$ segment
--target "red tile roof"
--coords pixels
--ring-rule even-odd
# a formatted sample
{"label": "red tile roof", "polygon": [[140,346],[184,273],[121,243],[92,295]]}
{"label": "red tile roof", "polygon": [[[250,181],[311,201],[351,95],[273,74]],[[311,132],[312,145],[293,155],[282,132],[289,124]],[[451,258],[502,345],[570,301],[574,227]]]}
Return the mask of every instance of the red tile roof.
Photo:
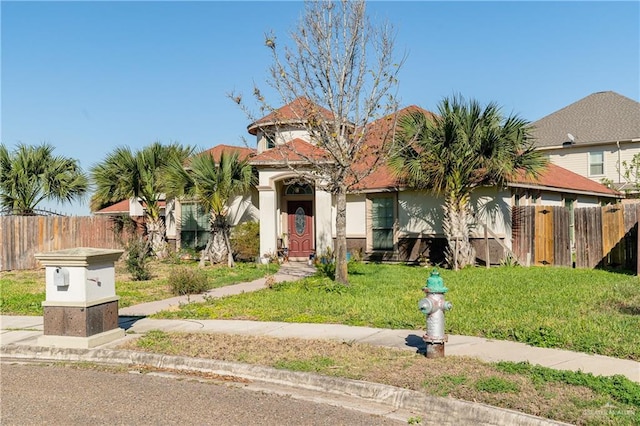
{"label": "red tile roof", "polygon": [[[373,167],[377,164],[375,155],[381,151],[381,143],[388,143],[394,136],[397,120],[403,116],[415,112],[421,112],[429,117],[433,116],[433,113],[415,105],[411,105],[397,111],[397,113],[388,115],[372,122],[367,127],[367,131],[365,147],[361,152],[370,153],[355,167],[358,172],[363,172]],[[355,185],[353,189],[360,190],[376,190],[388,188],[394,188],[399,186],[399,181],[389,167],[385,164],[379,164],[372,173]]]}
{"label": "red tile roof", "polygon": [[256,135],[259,127],[278,124],[297,124],[306,122],[311,118],[315,118],[322,117],[327,120],[333,119],[333,113],[327,109],[320,106],[303,97],[298,97],[290,103],[274,111],[250,124],[248,130],[250,134]]}
{"label": "red tile roof", "polygon": [[125,199],[116,203],[94,212],[94,214],[129,214],[130,209],[129,208],[129,200]]}
{"label": "red tile roof", "polygon": [[286,162],[293,163],[307,162],[307,159],[320,160],[329,160],[326,151],[310,143],[298,138],[296,138],[286,143],[262,152],[251,158],[250,163],[254,165],[269,164],[282,164]]}
{"label": "red tile roof", "polygon": [[551,188],[570,191],[595,194],[612,197],[621,197],[622,194],[604,185],[551,163],[549,163],[545,171],[536,179],[526,178],[522,172],[517,178],[513,179],[510,186],[539,187]]}
{"label": "red tile roof", "polygon": [[209,149],[202,152],[198,155],[211,155],[217,163],[218,161],[219,163],[222,153],[228,154],[232,153],[237,152],[240,160],[243,160],[248,158],[256,153],[255,149],[245,147],[235,146],[221,144]]}
{"label": "red tile roof", "polygon": [[[96,214],[117,215],[124,214],[130,214],[130,206],[129,199],[125,199],[97,211],[93,213]],[[159,200],[157,205],[161,208],[166,208],[166,200]],[[145,202],[142,203],[143,208],[147,207]]]}

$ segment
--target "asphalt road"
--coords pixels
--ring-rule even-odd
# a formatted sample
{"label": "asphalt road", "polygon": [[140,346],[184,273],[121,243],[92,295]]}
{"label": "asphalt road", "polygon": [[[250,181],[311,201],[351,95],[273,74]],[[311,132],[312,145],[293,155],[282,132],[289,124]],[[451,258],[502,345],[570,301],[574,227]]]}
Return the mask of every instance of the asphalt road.
{"label": "asphalt road", "polygon": [[242,383],[226,383],[218,381],[203,381],[190,378],[177,379],[155,375],[73,368],[57,365],[9,364],[3,363],[1,367],[1,405],[0,422],[3,426],[16,425],[107,425],[297,425],[407,425],[406,421],[400,421],[330,405],[296,399],[291,397],[244,389]]}

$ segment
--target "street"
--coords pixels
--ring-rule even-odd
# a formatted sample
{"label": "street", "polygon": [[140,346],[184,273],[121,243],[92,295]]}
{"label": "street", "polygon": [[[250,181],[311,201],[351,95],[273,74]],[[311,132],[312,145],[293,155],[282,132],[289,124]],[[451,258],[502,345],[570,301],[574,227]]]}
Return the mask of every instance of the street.
{"label": "street", "polygon": [[155,425],[245,425],[250,424],[271,425],[398,425],[407,423],[343,408],[271,394],[243,389],[241,382],[230,386],[222,382],[200,381],[189,377],[180,379],[122,371],[108,371],[57,365],[17,364],[3,363],[1,367],[1,407],[0,424],[5,425],[33,425],[37,424],[66,425],[86,424]]}

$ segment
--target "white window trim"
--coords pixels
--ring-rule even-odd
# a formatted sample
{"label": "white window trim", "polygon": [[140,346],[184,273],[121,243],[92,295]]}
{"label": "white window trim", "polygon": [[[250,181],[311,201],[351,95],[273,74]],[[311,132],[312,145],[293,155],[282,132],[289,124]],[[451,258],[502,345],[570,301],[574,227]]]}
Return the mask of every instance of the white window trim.
{"label": "white window trim", "polygon": [[[588,176],[591,177],[601,177],[606,175],[605,164],[605,152],[606,151],[603,150],[599,151],[590,151],[587,153],[588,171]],[[598,174],[594,174],[591,172],[592,166],[592,164],[594,165],[598,164],[602,164],[602,173]],[[592,157],[595,154],[601,154],[602,159],[602,163],[592,163]]]}

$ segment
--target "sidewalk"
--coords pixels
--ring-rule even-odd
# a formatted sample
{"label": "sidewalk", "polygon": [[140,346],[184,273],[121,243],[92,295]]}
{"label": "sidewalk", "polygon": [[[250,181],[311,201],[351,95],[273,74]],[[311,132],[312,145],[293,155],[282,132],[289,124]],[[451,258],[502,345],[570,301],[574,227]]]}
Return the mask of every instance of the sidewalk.
{"label": "sidewalk", "polygon": [[[415,351],[424,349],[422,338],[423,330],[396,330],[349,326],[336,324],[309,324],[231,320],[157,320],[144,317],[189,301],[197,301],[212,297],[222,297],[266,288],[265,278],[254,281],[215,289],[203,295],[178,297],[124,308],[120,310],[120,327],[137,334],[157,329],[168,331],[201,332],[254,335],[277,337],[291,337],[307,339],[329,339],[347,342],[356,342]],[[503,361],[524,361],[555,369],[579,371],[608,376],[619,374],[640,383],[640,362],[554,349],[533,347],[520,343],[467,336],[451,335],[445,349],[446,355],[469,356],[490,362]],[[3,348],[7,345],[19,345],[25,347],[37,347],[37,338],[43,334],[43,318],[30,316],[0,316],[0,344]],[[283,266],[275,276],[276,281],[294,280],[311,274],[315,271],[304,264],[292,264]],[[121,341],[116,341],[102,347],[115,348]]]}

